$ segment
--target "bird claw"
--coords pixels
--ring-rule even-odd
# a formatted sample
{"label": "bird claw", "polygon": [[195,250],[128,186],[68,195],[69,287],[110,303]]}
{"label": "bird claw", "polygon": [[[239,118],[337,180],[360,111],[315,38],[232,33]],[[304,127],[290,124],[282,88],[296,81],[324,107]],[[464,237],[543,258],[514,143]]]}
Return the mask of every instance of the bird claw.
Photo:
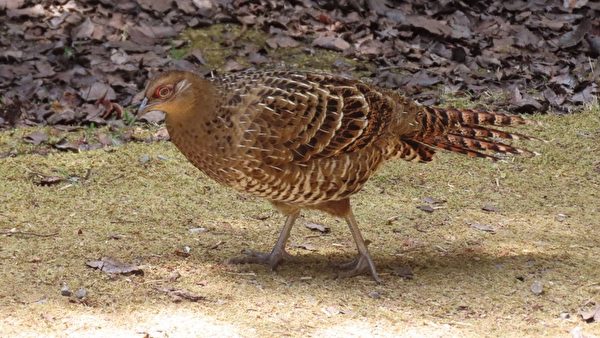
{"label": "bird claw", "polygon": [[364,274],[370,274],[375,281],[379,284],[383,282],[376,272],[374,265],[369,256],[359,254],[359,255],[349,262],[338,265],[338,267],[341,271],[337,274],[337,277],[346,278]]}
{"label": "bird claw", "polygon": [[246,249],[242,251],[243,256],[235,257],[231,258],[226,262],[229,264],[260,264],[269,266],[271,270],[275,270],[283,261],[291,260],[293,256],[289,254],[284,250],[280,250],[278,251],[274,250],[269,253],[258,252],[252,250]]}

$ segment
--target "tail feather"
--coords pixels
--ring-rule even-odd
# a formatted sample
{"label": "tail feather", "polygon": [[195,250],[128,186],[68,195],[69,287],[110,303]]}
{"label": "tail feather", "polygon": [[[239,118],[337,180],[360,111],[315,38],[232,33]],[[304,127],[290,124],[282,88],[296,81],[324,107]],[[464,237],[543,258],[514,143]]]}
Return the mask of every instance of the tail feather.
{"label": "tail feather", "polygon": [[[492,112],[486,112],[464,109],[424,107],[417,117],[419,125],[417,133],[412,138],[413,144],[417,144],[424,148],[429,148],[428,158],[431,159],[434,149],[441,149],[464,154],[471,157],[487,158],[494,160],[499,159],[492,153],[532,154],[532,152],[502,142],[497,139],[518,139],[531,140],[536,138],[522,134],[486,127],[490,125],[497,126],[506,126],[522,124],[532,124],[536,123],[518,116]],[[418,149],[420,147],[412,146],[412,148]]]}
{"label": "tail feather", "polygon": [[472,125],[468,125],[464,126],[461,126],[458,132],[460,135],[468,137],[498,138],[507,139],[537,140],[537,138],[522,134],[521,133],[509,132],[491,128]]}
{"label": "tail feather", "polygon": [[408,161],[414,160],[418,160],[420,162],[428,162],[432,160],[435,153],[435,150],[429,146],[423,144],[412,140],[404,140],[402,150],[400,157]]}
{"label": "tail feather", "polygon": [[437,115],[447,115],[451,121],[452,120],[462,125],[492,125],[503,126],[519,124],[526,124],[531,123],[519,116],[513,115],[508,115],[503,113],[478,111],[469,109],[441,108],[435,107],[428,109],[428,112]]}
{"label": "tail feather", "polygon": [[499,141],[491,141],[479,138],[473,138],[449,133],[446,138],[446,140],[452,143],[465,147],[469,149],[474,149],[488,151],[493,151],[501,153],[523,154],[532,153],[525,149],[518,148]]}
{"label": "tail feather", "polygon": [[499,160],[496,156],[485,153],[452,143],[448,141],[444,142],[443,140],[438,140],[437,142],[427,143],[427,145],[437,148],[447,150],[453,152],[464,154],[470,157],[486,158],[492,160]]}

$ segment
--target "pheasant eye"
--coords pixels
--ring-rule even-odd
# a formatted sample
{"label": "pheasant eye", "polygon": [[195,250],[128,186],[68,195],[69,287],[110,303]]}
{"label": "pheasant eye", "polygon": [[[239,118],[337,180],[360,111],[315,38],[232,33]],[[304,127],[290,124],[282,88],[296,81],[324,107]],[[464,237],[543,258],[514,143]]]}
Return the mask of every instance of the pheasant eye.
{"label": "pheasant eye", "polygon": [[159,86],[155,91],[154,97],[157,98],[164,99],[170,96],[172,92],[172,87],[170,86]]}

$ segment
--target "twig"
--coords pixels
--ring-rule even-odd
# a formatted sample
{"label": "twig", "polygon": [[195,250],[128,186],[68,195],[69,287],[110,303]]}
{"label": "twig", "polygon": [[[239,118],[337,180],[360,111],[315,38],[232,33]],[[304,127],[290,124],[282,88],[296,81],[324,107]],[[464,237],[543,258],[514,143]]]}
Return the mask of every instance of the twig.
{"label": "twig", "polygon": [[118,175],[108,180],[107,183],[110,183],[124,177],[125,175],[123,174],[119,174],[121,175]]}
{"label": "twig", "polygon": [[253,272],[243,273],[245,272],[237,272],[227,271],[223,271],[226,273],[235,275],[246,276],[257,276],[257,274]]}
{"label": "twig", "polygon": [[48,234],[42,234],[31,232],[22,231],[10,230],[0,230],[0,234],[11,235],[15,234],[20,235],[25,235],[41,237],[52,237],[58,235],[58,232],[56,232]]}
{"label": "twig", "polygon": [[92,172],[92,168],[88,168],[85,173],[84,177],[82,177],[84,181],[87,181],[90,177]]}
{"label": "twig", "polygon": [[209,248],[212,250],[217,249],[218,247],[224,243],[224,241],[218,241],[218,242]]}

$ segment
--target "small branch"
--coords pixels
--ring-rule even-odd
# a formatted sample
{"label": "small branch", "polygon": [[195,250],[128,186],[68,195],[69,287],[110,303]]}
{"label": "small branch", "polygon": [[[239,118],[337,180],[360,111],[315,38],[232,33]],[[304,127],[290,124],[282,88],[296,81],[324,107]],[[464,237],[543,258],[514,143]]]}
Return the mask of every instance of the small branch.
{"label": "small branch", "polygon": [[107,179],[107,183],[111,183],[115,181],[124,177],[126,175],[122,174],[120,174],[118,175],[113,177],[108,180]]}
{"label": "small branch", "polygon": [[48,234],[42,234],[31,232],[22,231],[10,230],[0,230],[0,234],[9,235],[9,236],[14,235],[36,236],[39,237],[52,237],[58,235],[58,232],[56,232]]}

